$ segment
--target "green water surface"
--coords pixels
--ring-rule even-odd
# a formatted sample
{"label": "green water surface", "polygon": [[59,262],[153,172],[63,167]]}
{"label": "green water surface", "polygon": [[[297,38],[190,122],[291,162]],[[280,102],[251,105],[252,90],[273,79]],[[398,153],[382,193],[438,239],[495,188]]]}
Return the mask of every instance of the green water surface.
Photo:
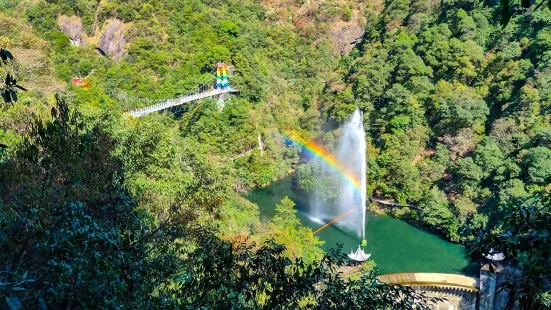
{"label": "green water surface", "polygon": [[[470,261],[467,249],[460,245],[449,242],[438,236],[411,225],[401,220],[368,212],[366,219],[366,234],[367,246],[364,252],[372,254],[371,259],[375,260],[381,274],[403,272],[425,272],[463,274],[470,276],[478,276],[478,263]],[[315,230],[324,224],[311,220],[306,213],[299,211],[307,209],[307,200],[296,195],[291,188],[292,177],[290,176],[273,183],[268,187],[251,191],[247,198],[258,205],[262,216],[271,217],[275,214],[275,204],[280,202],[283,197],[287,196],[297,203],[297,214],[303,224]],[[343,243],[343,251],[348,252],[355,250],[361,241],[354,233],[331,225],[316,235],[325,242],[324,248],[334,247],[338,243]]]}

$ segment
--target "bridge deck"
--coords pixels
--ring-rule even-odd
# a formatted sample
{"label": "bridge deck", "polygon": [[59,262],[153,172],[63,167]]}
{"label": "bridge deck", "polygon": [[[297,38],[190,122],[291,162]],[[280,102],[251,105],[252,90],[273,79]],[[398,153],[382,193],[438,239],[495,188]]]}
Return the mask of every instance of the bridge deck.
{"label": "bridge deck", "polygon": [[202,92],[186,96],[179,97],[166,100],[153,105],[127,112],[131,115],[135,117],[139,117],[155,112],[197,100],[209,97],[220,95],[226,93],[239,92],[235,89],[231,88],[225,89],[215,89]]}

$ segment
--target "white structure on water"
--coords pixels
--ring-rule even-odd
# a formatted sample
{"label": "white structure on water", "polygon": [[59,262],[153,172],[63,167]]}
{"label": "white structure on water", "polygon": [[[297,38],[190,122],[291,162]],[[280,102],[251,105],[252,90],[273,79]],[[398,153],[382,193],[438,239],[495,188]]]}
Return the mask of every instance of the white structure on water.
{"label": "white structure on water", "polygon": [[358,248],[356,251],[356,252],[351,251],[351,253],[347,256],[352,260],[358,262],[363,262],[369,259],[371,255],[372,254],[366,254],[361,247],[362,246],[358,246]]}

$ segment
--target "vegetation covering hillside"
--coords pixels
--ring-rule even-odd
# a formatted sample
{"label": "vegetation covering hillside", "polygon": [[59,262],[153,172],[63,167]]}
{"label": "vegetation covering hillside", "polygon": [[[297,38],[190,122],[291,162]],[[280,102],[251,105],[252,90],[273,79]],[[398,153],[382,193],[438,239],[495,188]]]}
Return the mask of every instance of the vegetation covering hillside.
{"label": "vegetation covering hillside", "polygon": [[[2,47],[14,53],[15,62],[3,61],[1,73],[13,75],[31,91],[17,93],[20,100],[2,106],[2,162],[0,168],[0,257],[0,300],[8,308],[111,308],[196,307],[229,308],[318,307],[325,304],[346,308],[368,303],[374,307],[422,302],[425,298],[410,289],[393,288],[376,281],[374,272],[354,281],[346,281],[334,273],[334,267],[343,263],[342,253],[323,255],[311,231],[300,226],[291,200],[283,199],[273,220],[260,222],[257,207],[239,196],[239,191],[283,176],[298,159],[297,151],[287,151],[278,132],[286,127],[304,131],[317,113],[310,105],[337,55],[327,40],[301,37],[290,24],[265,21],[266,8],[253,2],[228,4],[181,1],[144,4],[137,2],[58,2],[26,1],[2,3]],[[158,115],[135,121],[120,115],[125,108],[187,92],[206,79],[212,79],[211,68],[219,59],[238,67],[230,82],[241,90],[241,96],[230,101],[222,112],[214,102],[202,101],[175,115]],[[128,44],[123,46],[125,56],[119,61],[97,52],[101,32],[108,31],[113,17],[123,21]],[[68,88],[64,95],[54,96],[45,86],[53,82],[59,89]],[[51,76],[47,79],[20,70],[20,65]],[[59,31],[58,24],[76,29],[71,38]],[[86,87],[70,85],[73,77],[88,79]],[[33,62],[19,46],[43,57]],[[259,135],[264,144],[263,155],[256,149]],[[29,46],[25,35],[39,43]],[[407,301],[398,301],[395,296],[407,296]],[[132,100],[119,100],[121,92]],[[348,294],[357,290],[357,297]]]}
{"label": "vegetation covering hillside", "polygon": [[[481,253],[497,247],[523,267],[523,280],[513,284],[518,293],[514,296],[525,309],[549,306],[549,280],[550,260],[551,106],[549,57],[551,14],[548,9],[516,15],[503,30],[499,25],[501,8],[497,4],[468,1],[395,0],[382,3],[347,0],[303,1],[201,0],[115,1],[8,1],[0,2],[0,47],[12,51],[16,61],[0,65],[1,77],[10,72],[30,91],[18,92],[19,101],[1,106],[0,117],[0,299],[10,308],[174,307],[243,308],[410,308],[415,301],[422,307],[424,297],[407,288],[391,287],[377,282],[375,270],[356,280],[345,281],[333,269],[342,263],[342,254],[320,250],[321,241],[297,221],[293,200],[282,199],[272,220],[259,219],[258,207],[241,197],[249,188],[266,185],[296,168],[298,188],[331,201],[339,194],[332,191],[333,173],[318,161],[301,158],[299,149],[285,143],[285,133],[291,131],[334,148],[341,126],[358,105],[368,134],[368,195],[420,206],[422,213],[405,207],[388,212],[442,233],[451,240],[464,243]],[[134,120],[121,112],[189,92],[214,82],[213,67],[219,60],[234,66],[229,84],[241,91],[221,109],[214,100],[203,100],[169,111]],[[85,87],[71,84],[71,78],[85,78]]]}
{"label": "vegetation covering hillside", "polygon": [[[342,77],[327,86],[321,100],[320,110],[330,129],[321,138],[329,145],[334,145],[339,126],[358,105],[364,113],[364,123],[369,132],[368,192],[377,197],[392,198],[403,204],[417,204],[424,210],[421,214],[407,208],[396,210],[395,215],[421,221],[456,241],[471,241],[478,230],[502,217],[507,207],[525,199],[551,190],[551,105],[548,81],[551,76],[550,63],[545,57],[551,14],[547,9],[515,17],[505,29],[495,22],[500,16],[500,7],[469,1],[445,1],[441,3],[426,1],[394,1],[386,6],[382,13],[368,22],[365,38],[360,47],[341,61]],[[316,168],[301,167],[299,171],[300,182],[307,185],[321,168],[315,161]],[[346,84],[341,89],[335,90],[336,84]]]}
{"label": "vegetation covering hillside", "polygon": [[[502,17],[502,6],[474,1],[388,1],[379,15],[369,15],[364,40],[350,55],[342,58],[339,69],[342,74],[326,86],[320,101],[320,111],[328,130],[319,138],[327,145],[334,148],[339,126],[358,105],[364,113],[364,125],[368,132],[368,194],[380,198],[391,198],[403,205],[411,204],[418,205],[422,211],[405,207],[387,211],[418,224],[440,231],[450,239],[489,250],[493,247],[503,250],[521,264],[526,277],[516,288],[522,307],[534,307],[541,302],[549,305],[550,246],[545,240],[549,234],[551,205],[549,200],[539,201],[551,192],[551,100],[549,91],[550,63],[546,55],[548,49],[551,14],[547,9],[519,10],[504,29],[498,22]],[[316,160],[298,168],[298,184],[305,192],[322,194],[322,198],[334,200],[334,175]],[[481,230],[493,232],[481,238]],[[538,297],[529,294],[548,291]]]}
{"label": "vegetation covering hillside", "polygon": [[[294,238],[274,228],[270,222],[261,223],[255,206],[239,197],[238,193],[251,187],[269,184],[274,179],[284,176],[298,160],[298,151],[285,149],[281,132],[286,129],[317,132],[319,126],[315,104],[317,93],[323,84],[324,77],[335,65],[338,54],[331,43],[320,34],[309,36],[300,35],[293,24],[276,19],[265,19],[271,9],[253,2],[219,3],[204,3],[200,1],[130,2],[103,1],[99,2],[39,2],[24,1],[5,4],[10,16],[4,18],[24,27],[4,27],[5,37],[21,45],[19,33],[40,36],[45,47],[34,47],[36,51],[43,49],[48,57],[43,62],[54,66],[62,85],[68,84],[68,102],[93,123],[108,113],[108,126],[117,144],[117,155],[129,154],[133,159],[123,160],[126,187],[140,204],[155,209],[175,201],[189,190],[189,168],[181,165],[185,148],[213,166],[209,175],[218,188],[211,188],[207,193],[225,196],[214,211],[221,233],[228,238],[238,240],[254,232],[254,241],[261,241],[273,236],[280,241],[286,240],[292,257],[303,256],[308,262],[320,257],[319,241],[309,238]],[[175,115],[157,115],[136,121],[121,117],[121,112],[131,107],[138,107],[194,90],[201,83],[210,84],[214,82],[213,68],[216,61],[224,61],[236,67],[230,78],[231,86],[241,90],[240,96],[231,99],[222,112],[215,101],[204,101],[185,106]],[[28,92],[20,94],[21,101],[4,109],[5,118],[19,126],[28,125],[31,119],[22,117],[26,110],[40,109],[46,119],[52,100]],[[114,18],[125,24],[125,56],[119,61],[98,52],[101,36]],[[35,67],[13,45],[4,45],[13,50],[19,63]],[[70,80],[75,77],[88,79],[90,86],[84,88],[71,85]],[[29,89],[38,81],[24,72],[18,72]],[[65,26],[76,29],[69,37],[61,31]],[[13,153],[14,144],[7,138],[2,140]],[[324,17],[327,23],[340,17],[338,9],[335,17]],[[326,15],[327,7],[314,14]],[[259,137],[264,149],[258,150]]]}
{"label": "vegetation covering hillside", "polygon": [[[21,97],[17,107],[4,109],[0,112],[0,141],[5,144],[10,145],[19,140],[28,131],[32,113],[44,113],[42,106],[31,99],[45,100],[55,92],[65,89],[65,84],[57,78],[52,59],[52,50],[48,42],[37,35],[29,24],[21,20],[4,14],[0,14],[0,48],[7,49],[18,56],[18,61],[16,67],[18,83],[29,90]],[[0,72],[3,82],[11,66],[1,65]],[[2,160],[3,153],[0,153],[0,160]]]}

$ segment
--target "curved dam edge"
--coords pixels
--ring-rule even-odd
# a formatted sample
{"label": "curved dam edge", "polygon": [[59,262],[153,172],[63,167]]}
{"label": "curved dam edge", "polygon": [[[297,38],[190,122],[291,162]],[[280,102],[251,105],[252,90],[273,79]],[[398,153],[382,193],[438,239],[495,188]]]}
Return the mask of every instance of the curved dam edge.
{"label": "curved dam edge", "polygon": [[378,276],[379,281],[389,284],[397,284],[407,286],[424,286],[457,288],[474,291],[479,291],[480,285],[480,279],[478,278],[463,276],[463,275],[439,273],[394,273],[392,274],[387,274]]}

